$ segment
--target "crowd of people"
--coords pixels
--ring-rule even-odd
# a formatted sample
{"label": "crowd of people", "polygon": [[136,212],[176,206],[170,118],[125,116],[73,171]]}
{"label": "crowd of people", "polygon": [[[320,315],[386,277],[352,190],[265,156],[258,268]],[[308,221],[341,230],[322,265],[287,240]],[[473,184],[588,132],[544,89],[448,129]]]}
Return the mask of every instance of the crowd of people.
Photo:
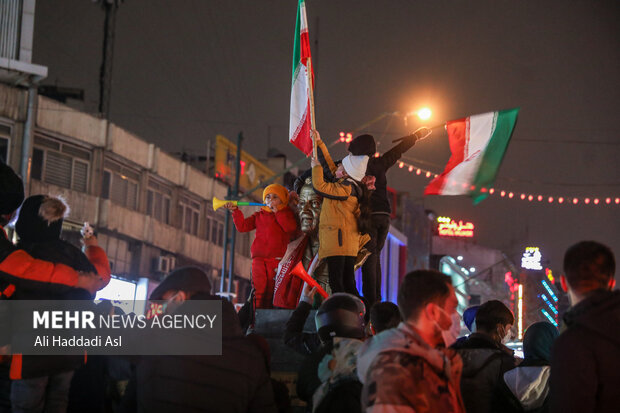
{"label": "crowd of people", "polygon": [[[375,156],[376,144],[371,135],[360,135],[351,142],[348,155],[335,162],[315,130],[317,153],[302,181],[311,185],[313,198],[300,200],[302,184],[293,191],[275,183],[264,188],[264,207],[247,217],[231,202],[224,206],[231,211],[236,229],[241,232],[256,231],[251,249],[253,294],[238,314],[230,302],[214,295],[207,273],[196,267],[183,267],[170,272],[148,299],[166,301],[165,313],[182,312],[192,300],[219,300],[222,305],[222,355],[171,355],[132,357],[110,356],[29,356],[11,352],[12,316],[0,305],[0,413],[121,412],[292,412],[290,389],[271,377],[271,352],[268,342],[253,329],[254,310],[280,307],[294,309],[281,331],[285,344],[303,357],[294,392],[310,412],[612,412],[620,407],[620,293],[615,290],[615,258],[609,247],[593,241],[582,241],[567,250],[561,282],[573,306],[565,315],[563,333],[546,321],[527,326],[523,340],[523,360],[504,344],[511,338],[515,317],[503,301],[491,300],[458,314],[456,293],[449,276],[433,270],[417,270],[406,274],[399,287],[397,304],[381,301],[381,272],[379,254],[385,242],[389,225],[386,171],[429,130],[421,128],[381,156]],[[61,198],[43,193],[25,198],[22,180],[5,164],[0,164],[0,300],[91,300],[109,282],[111,270],[104,250],[97,245],[97,236],[85,233],[81,250],[61,239],[62,224],[69,207]],[[311,275],[318,277],[320,264],[327,275],[328,299],[319,298],[316,286],[299,282],[290,272],[291,263],[301,262]],[[314,308],[316,333],[304,332],[304,325]],[[15,246],[3,229],[12,221],[19,241]],[[362,266],[362,293],[357,290],[353,271]],[[122,312],[107,302],[101,302],[99,311],[110,313]],[[472,334],[458,337],[462,321]],[[310,224],[312,214],[319,214],[318,223]]]}

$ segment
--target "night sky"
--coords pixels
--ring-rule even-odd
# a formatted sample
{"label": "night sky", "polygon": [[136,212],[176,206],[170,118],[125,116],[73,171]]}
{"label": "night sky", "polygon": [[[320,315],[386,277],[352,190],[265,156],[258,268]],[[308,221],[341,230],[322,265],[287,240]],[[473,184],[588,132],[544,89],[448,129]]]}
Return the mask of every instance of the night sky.
{"label": "night sky", "polygon": [[[310,36],[315,68],[317,126],[326,142],[336,139],[340,131],[363,132],[357,128],[384,112],[409,112],[426,105],[434,111],[428,126],[474,114],[520,106],[519,119],[495,186],[512,192],[558,197],[620,198],[620,141],[615,122],[620,104],[620,15],[616,1],[501,1],[307,0]],[[221,133],[232,140],[243,130],[245,150],[262,159],[271,145],[295,161],[304,155],[288,143],[288,131],[293,39],[297,1],[126,0],[118,10],[114,62],[111,110],[112,121],[171,152],[205,153],[206,142]],[[517,262],[525,246],[539,246],[552,269],[559,274],[565,249],[579,240],[592,239],[606,243],[620,254],[620,205],[563,205],[503,199],[496,194],[475,207],[467,197],[421,197],[428,179],[394,167],[388,176],[389,185],[406,192],[439,215],[475,222],[477,243],[503,250]],[[49,66],[49,77],[43,83],[85,89],[85,102],[72,105],[88,112],[97,113],[104,13],[98,4],[85,0],[38,0],[36,12],[33,63]],[[403,160],[439,174],[450,156],[446,133],[440,130],[408,152]],[[422,125],[418,119],[391,116],[373,124],[363,131],[374,134],[382,152],[390,148],[392,140]],[[336,158],[345,155],[346,145],[340,144],[332,151]]]}

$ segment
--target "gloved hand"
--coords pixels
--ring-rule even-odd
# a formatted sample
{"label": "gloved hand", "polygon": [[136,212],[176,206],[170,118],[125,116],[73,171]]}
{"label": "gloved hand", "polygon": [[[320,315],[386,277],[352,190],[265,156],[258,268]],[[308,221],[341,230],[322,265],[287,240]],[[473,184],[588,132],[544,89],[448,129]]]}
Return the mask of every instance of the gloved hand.
{"label": "gloved hand", "polygon": [[402,140],[412,145],[414,144],[419,140],[425,139],[427,137],[432,133],[432,129],[425,127],[420,127],[410,135],[407,136],[402,138]]}

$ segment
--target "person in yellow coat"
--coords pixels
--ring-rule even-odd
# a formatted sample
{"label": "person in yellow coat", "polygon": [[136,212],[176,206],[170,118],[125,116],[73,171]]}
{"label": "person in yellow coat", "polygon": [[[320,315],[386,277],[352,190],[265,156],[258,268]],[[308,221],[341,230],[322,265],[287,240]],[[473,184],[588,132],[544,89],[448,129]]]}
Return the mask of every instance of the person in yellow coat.
{"label": "person in yellow coat", "polygon": [[[362,214],[360,205],[365,208],[369,198],[367,188],[363,182],[369,157],[365,155],[355,156],[350,154],[343,159],[340,165],[336,166],[328,152],[327,148],[320,138],[319,134],[315,130],[318,159],[312,158],[312,181],[315,191],[323,197],[319,223],[319,259],[326,259],[328,266],[329,283],[332,293],[345,292],[359,296],[356,286],[354,272],[355,261],[360,247],[361,236],[358,224],[358,220]],[[324,169],[321,164],[325,165]]]}

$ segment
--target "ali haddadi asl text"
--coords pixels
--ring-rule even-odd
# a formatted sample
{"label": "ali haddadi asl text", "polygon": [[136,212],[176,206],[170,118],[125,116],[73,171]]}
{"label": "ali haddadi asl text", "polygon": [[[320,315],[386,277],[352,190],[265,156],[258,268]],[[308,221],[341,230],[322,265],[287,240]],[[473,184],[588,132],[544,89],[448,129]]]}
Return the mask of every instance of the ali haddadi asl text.
{"label": "ali haddadi asl text", "polygon": [[77,337],[73,336],[70,338],[59,336],[51,336],[44,335],[40,336],[37,336],[35,340],[34,347],[103,347],[122,347],[122,336],[107,336],[104,341],[101,336],[96,336],[89,338],[81,336]]}

